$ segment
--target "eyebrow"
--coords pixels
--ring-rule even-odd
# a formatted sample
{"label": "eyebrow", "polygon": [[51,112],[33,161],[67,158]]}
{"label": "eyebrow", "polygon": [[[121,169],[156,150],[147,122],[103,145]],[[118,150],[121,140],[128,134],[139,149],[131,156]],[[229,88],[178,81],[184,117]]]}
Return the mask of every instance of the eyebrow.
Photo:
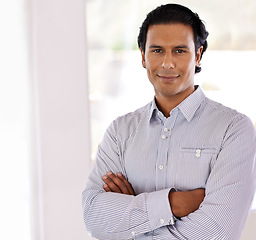
{"label": "eyebrow", "polygon": [[186,45],[181,45],[179,46],[174,47],[177,48],[184,48],[186,49],[190,48]]}
{"label": "eyebrow", "polygon": [[[188,49],[190,48],[186,45],[179,45],[174,47],[175,48],[181,48]],[[156,45],[151,45],[149,46],[150,50],[152,48],[164,48],[162,46]]]}
{"label": "eyebrow", "polygon": [[156,45],[150,45],[149,48],[163,48],[163,47]]}

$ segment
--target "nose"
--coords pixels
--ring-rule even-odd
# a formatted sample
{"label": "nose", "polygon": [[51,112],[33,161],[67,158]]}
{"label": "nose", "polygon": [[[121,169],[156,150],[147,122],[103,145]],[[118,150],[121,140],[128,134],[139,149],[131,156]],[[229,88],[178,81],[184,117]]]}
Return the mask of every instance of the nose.
{"label": "nose", "polygon": [[162,64],[162,67],[165,69],[169,69],[173,68],[171,69],[175,68],[174,58],[173,57],[171,53],[166,53],[164,56]]}

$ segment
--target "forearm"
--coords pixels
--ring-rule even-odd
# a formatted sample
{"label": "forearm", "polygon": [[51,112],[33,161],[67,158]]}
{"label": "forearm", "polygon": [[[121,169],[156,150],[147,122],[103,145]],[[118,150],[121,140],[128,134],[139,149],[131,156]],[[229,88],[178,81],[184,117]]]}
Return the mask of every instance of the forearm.
{"label": "forearm", "polygon": [[[199,209],[185,217],[182,218],[176,221],[174,226],[169,227],[171,234],[177,236],[177,239],[198,239],[196,240],[212,239],[239,240],[250,208],[251,200],[249,196],[253,196],[253,187],[245,188],[243,186],[238,184],[237,186],[227,186],[222,190],[218,190],[208,193],[202,204],[200,205]],[[248,195],[248,198],[244,197]]]}
{"label": "forearm", "polygon": [[114,193],[106,193],[90,189],[83,192],[83,198],[84,218],[88,231],[95,237],[101,239],[130,239],[136,236],[142,236],[145,234],[165,226],[169,225],[172,220],[172,214],[169,206],[168,195],[169,189],[151,193],[143,193],[137,196]]}
{"label": "forearm", "polygon": [[169,195],[168,196],[170,205],[174,216],[179,218],[184,217],[197,210],[204,199],[205,195],[205,189],[200,188],[202,189],[198,189],[187,191],[170,191]]}
{"label": "forearm", "polygon": [[[173,191],[165,190],[165,195],[160,196],[159,192],[154,193],[156,199],[161,199],[156,201],[151,197],[152,201],[147,201],[148,203],[147,210],[149,214],[149,219],[154,219],[158,219],[161,224],[161,228],[156,230],[153,226],[154,234],[161,234],[161,237],[168,235],[170,239],[170,233],[168,228],[162,227],[169,223],[171,225],[175,224],[173,218],[169,221],[163,220],[165,219],[161,217],[157,218],[159,212],[159,208],[162,208],[161,200],[167,200],[167,207],[170,206],[174,215],[178,217],[183,217],[197,210],[199,206],[203,200],[205,195],[205,189],[197,189],[189,191],[177,191],[179,192]],[[114,193],[130,195],[135,195],[135,193],[132,186],[123,175],[124,174],[120,173],[115,174],[110,171],[101,178],[105,183],[103,186],[105,191],[110,193]],[[134,231],[132,232],[137,233],[138,231]]]}

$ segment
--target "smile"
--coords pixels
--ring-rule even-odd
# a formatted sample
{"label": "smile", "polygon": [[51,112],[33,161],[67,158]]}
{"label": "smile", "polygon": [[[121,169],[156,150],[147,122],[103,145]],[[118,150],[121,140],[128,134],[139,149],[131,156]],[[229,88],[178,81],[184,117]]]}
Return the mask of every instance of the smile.
{"label": "smile", "polygon": [[169,82],[176,81],[179,77],[179,75],[158,75],[159,78],[163,81]]}

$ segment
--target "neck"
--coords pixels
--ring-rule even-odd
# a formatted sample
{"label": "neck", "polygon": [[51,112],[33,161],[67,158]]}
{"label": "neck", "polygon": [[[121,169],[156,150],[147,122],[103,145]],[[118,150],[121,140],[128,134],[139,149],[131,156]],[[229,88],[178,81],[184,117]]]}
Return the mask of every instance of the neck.
{"label": "neck", "polygon": [[193,91],[184,95],[182,94],[175,95],[169,96],[158,96],[156,93],[156,104],[158,108],[164,115],[167,119],[170,115],[170,112],[184,100],[192,93],[193,93]]}
{"label": "neck", "polygon": [[156,97],[156,104],[158,108],[163,114],[167,119],[170,115],[170,113],[177,105],[181,102],[177,103],[170,101],[165,101],[162,99],[160,99]]}

